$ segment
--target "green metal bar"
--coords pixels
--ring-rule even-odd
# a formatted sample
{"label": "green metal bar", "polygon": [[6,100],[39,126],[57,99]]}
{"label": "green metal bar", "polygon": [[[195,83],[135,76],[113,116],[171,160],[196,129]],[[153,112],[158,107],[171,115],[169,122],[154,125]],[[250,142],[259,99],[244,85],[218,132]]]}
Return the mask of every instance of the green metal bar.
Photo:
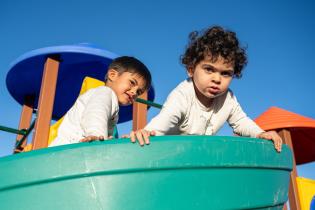
{"label": "green metal bar", "polygon": [[26,134],[26,130],[24,129],[19,130],[17,129],[7,127],[3,126],[0,126],[0,130],[7,132],[21,135],[25,135]]}
{"label": "green metal bar", "polygon": [[136,98],[135,102],[136,100],[136,102],[145,104],[156,108],[162,109],[163,106],[159,104],[155,103],[151,101],[145,100],[140,98]]}
{"label": "green metal bar", "polygon": [[113,134],[113,138],[118,138],[119,136],[117,126],[115,126],[114,129]]}
{"label": "green metal bar", "polygon": [[36,119],[34,119],[32,123],[28,129],[26,131],[25,135],[23,135],[22,139],[20,141],[16,142],[16,144],[15,148],[17,148],[21,147],[21,146],[27,137],[33,129],[34,128]]}

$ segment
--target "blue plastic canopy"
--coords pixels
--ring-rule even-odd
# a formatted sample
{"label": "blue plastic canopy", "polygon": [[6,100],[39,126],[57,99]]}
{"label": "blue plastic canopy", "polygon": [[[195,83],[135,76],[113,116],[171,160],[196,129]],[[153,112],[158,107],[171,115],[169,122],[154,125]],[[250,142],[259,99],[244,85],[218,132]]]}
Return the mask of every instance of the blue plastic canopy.
{"label": "blue plastic canopy", "polygon": [[[34,96],[35,98],[34,108],[37,108],[44,66],[47,57],[51,56],[58,55],[60,59],[59,71],[58,76],[52,119],[57,120],[63,116],[71,107],[74,103],[79,94],[83,80],[87,76],[95,78],[103,81],[109,65],[118,55],[90,44],[78,44],[76,45],[71,45],[55,46],[37,49],[24,54],[15,60],[10,66],[6,79],[7,88],[12,97],[20,104],[23,105],[26,96]],[[128,106],[120,106],[119,123],[128,121],[132,119],[132,105]],[[154,89],[151,87],[147,98],[152,101],[154,100]]]}

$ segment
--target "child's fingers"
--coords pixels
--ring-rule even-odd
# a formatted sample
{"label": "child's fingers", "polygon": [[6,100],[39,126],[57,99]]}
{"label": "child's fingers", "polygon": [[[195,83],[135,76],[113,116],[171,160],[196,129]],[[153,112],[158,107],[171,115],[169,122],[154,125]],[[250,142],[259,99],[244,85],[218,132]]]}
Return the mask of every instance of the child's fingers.
{"label": "child's fingers", "polygon": [[281,147],[279,143],[277,142],[279,141],[274,141],[274,145],[277,152],[280,152],[281,151]]}
{"label": "child's fingers", "polygon": [[88,136],[80,140],[80,142],[90,142],[96,138],[98,137],[95,136]]}
{"label": "child's fingers", "polygon": [[149,138],[150,134],[151,133],[145,130],[141,130],[140,132],[141,132],[143,137],[144,137],[145,144],[148,144],[146,145],[150,144]]}
{"label": "child's fingers", "polygon": [[[104,136],[88,136],[84,138],[79,141],[80,142],[90,142],[98,140],[103,141],[105,140]],[[110,139],[114,137],[111,136],[107,139]]]}
{"label": "child's fingers", "polygon": [[136,138],[135,133],[133,130],[130,134],[130,139],[132,143],[135,143],[136,142]]}
{"label": "child's fingers", "polygon": [[267,131],[269,132],[264,132],[259,135],[258,137],[261,138],[269,140],[272,140],[274,144],[274,146],[277,152],[281,152],[282,146],[282,140],[280,136],[274,131]]}
{"label": "child's fingers", "polygon": [[282,138],[274,131],[270,131],[269,133],[271,137],[272,141],[273,140],[275,148],[276,148],[277,152],[281,152],[282,146]]}
{"label": "child's fingers", "polygon": [[88,142],[89,141],[89,137],[86,137],[82,139],[78,142]]}
{"label": "child's fingers", "polygon": [[153,136],[157,135],[155,134],[157,133],[153,130],[154,131],[150,131],[150,135]]}
{"label": "child's fingers", "polygon": [[142,132],[141,131],[137,131],[136,133],[135,131],[136,138],[137,138],[140,145],[143,146],[144,145],[144,141]]}
{"label": "child's fingers", "polygon": [[125,134],[120,137],[122,138],[130,138],[130,135],[126,134]]}
{"label": "child's fingers", "polygon": [[272,131],[268,132],[268,134],[270,138],[274,143],[274,146],[277,151],[277,152],[281,152],[282,146],[282,139],[275,131]]}
{"label": "child's fingers", "polygon": [[281,152],[282,148],[282,139],[280,137],[276,136],[275,135],[274,142],[275,146],[277,151],[280,152]]}
{"label": "child's fingers", "polygon": [[262,138],[270,140],[272,140],[272,136],[267,132],[266,132],[262,134],[261,137]]}

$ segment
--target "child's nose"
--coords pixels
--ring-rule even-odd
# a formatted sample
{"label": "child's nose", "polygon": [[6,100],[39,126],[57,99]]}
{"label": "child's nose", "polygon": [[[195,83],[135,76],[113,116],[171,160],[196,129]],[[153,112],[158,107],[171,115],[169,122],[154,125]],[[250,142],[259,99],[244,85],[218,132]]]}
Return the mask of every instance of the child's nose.
{"label": "child's nose", "polygon": [[212,81],[218,83],[220,83],[221,79],[221,77],[220,73],[216,72],[212,74]]}
{"label": "child's nose", "polygon": [[131,88],[130,93],[133,97],[136,96],[137,90],[137,88]]}

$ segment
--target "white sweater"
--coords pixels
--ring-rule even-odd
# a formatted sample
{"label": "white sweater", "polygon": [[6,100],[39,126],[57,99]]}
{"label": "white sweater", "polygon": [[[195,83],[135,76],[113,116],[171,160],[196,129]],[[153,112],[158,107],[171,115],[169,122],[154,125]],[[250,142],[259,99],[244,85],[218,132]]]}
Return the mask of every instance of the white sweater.
{"label": "white sweater", "polygon": [[264,131],[255,124],[243,111],[231,90],[220,96],[214,98],[212,105],[210,108],[205,107],[196,97],[192,79],[187,79],[179,84],[169,95],[160,113],[149,122],[145,128],[147,131],[156,131],[156,135],[179,135],[177,134],[186,135],[215,135],[224,124],[227,121],[232,128],[234,132],[242,136],[255,137]]}
{"label": "white sweater", "polygon": [[72,107],[66,114],[58,130],[57,136],[49,146],[49,147],[67,144],[77,143],[83,138],[90,135],[97,136],[103,136],[106,138],[112,134],[115,126],[118,120],[118,112],[119,110],[118,99],[116,95],[111,88],[105,86],[101,86],[96,88],[88,90],[87,92],[79,96],[75,103]]}

